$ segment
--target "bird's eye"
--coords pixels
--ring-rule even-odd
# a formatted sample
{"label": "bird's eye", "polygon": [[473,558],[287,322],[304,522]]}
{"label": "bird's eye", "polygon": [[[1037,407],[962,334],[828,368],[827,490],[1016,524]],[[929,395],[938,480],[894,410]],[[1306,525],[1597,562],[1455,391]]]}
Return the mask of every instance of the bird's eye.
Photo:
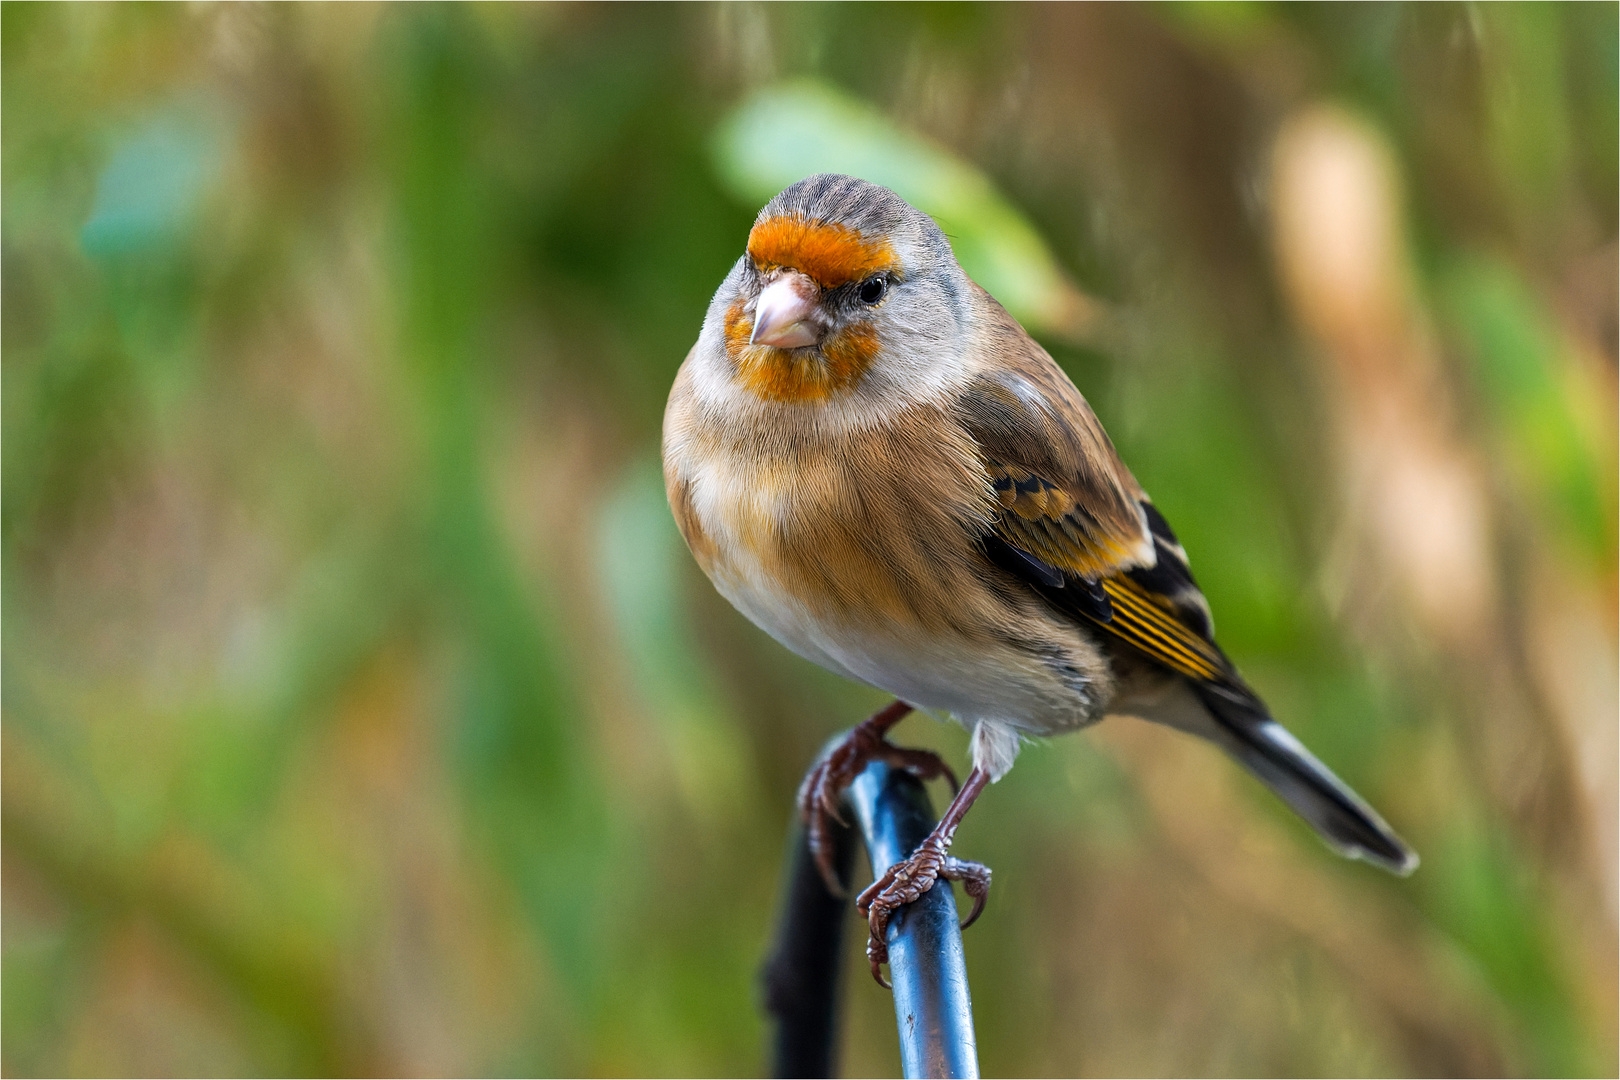
{"label": "bird's eye", "polygon": [[886,281],[880,277],[872,277],[861,284],[858,293],[859,298],[864,304],[875,305],[882,299],[886,291]]}

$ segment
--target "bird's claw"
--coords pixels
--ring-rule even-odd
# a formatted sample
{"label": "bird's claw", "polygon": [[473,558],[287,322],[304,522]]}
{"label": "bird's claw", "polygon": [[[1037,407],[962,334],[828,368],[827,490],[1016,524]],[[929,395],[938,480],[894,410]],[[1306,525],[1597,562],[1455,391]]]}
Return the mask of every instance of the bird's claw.
{"label": "bird's claw", "polygon": [[887,931],[892,912],[926,894],[939,878],[962,882],[965,891],[974,901],[973,907],[961,926],[964,930],[975,922],[983,910],[991,881],[991,870],[982,864],[947,856],[942,845],[931,835],[906,859],[892,866],[857,897],[856,908],[869,922],[868,957],[874,979],[884,988],[893,988],[881,973],[881,966],[888,961]]}
{"label": "bird's claw", "polygon": [[895,768],[905,769],[925,781],[938,777],[946,778],[955,793],[959,788],[955,774],[939,756],[931,751],[896,747],[867,723],[857,726],[807,773],[797,795],[797,805],[807,831],[807,842],[822,878],[831,894],[842,897],[848,894],[834,866],[834,847],[831,837],[831,823],[845,824],[841,804],[842,794],[871,761],[881,760]]}

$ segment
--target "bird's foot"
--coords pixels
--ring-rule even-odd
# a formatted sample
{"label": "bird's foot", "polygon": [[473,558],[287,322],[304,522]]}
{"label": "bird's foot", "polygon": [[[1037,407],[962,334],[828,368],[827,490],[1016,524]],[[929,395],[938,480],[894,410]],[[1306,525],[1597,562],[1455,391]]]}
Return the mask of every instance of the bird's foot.
{"label": "bird's foot", "polygon": [[892,866],[856,899],[857,910],[869,920],[868,956],[873,976],[880,985],[891,988],[879,969],[889,959],[886,937],[889,921],[894,911],[926,894],[939,878],[962,882],[965,891],[974,901],[972,911],[960,925],[964,930],[978,918],[985,904],[991,880],[991,870],[984,865],[948,856],[949,837],[936,830],[906,859]]}
{"label": "bird's foot", "polygon": [[930,751],[897,747],[887,741],[884,733],[913,709],[899,700],[857,726],[806,774],[796,800],[807,831],[808,845],[827,888],[837,897],[847,894],[834,866],[831,822],[844,822],[840,812],[840,797],[870,761],[881,760],[895,768],[904,769],[924,780],[944,776],[955,792],[959,787],[954,773],[938,755]]}

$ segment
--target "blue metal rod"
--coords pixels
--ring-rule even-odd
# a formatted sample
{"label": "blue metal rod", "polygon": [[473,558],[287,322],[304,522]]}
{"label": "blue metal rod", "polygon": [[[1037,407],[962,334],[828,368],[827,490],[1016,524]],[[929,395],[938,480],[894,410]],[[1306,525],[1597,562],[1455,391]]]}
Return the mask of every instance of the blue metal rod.
{"label": "blue metal rod", "polygon": [[[888,926],[888,945],[903,1072],[906,1078],[977,1078],[979,1074],[969,988],[954,893],[949,882],[938,881],[928,893],[895,913]],[[857,777],[848,792],[868,850],[874,877],[911,854],[935,824],[924,785],[909,773],[874,761]]]}

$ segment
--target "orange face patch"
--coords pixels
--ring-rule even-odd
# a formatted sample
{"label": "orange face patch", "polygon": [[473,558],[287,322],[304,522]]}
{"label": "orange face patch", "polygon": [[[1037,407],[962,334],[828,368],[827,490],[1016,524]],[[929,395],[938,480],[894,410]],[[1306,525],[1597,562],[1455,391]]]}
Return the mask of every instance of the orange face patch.
{"label": "orange face patch", "polygon": [[728,309],[725,320],[725,344],[743,385],[763,399],[781,402],[818,402],[855,385],[877,354],[878,344],[876,332],[870,325],[858,323],[846,327],[814,349],[785,350],[749,343],[752,325],[739,300]]}
{"label": "orange face patch", "polygon": [[882,238],[868,239],[856,230],[843,225],[805,218],[797,213],[772,217],[755,225],[750,233],[747,248],[749,256],[762,268],[785,265],[806,274],[824,289],[830,289],[880,273],[897,273],[901,267],[891,244]]}

